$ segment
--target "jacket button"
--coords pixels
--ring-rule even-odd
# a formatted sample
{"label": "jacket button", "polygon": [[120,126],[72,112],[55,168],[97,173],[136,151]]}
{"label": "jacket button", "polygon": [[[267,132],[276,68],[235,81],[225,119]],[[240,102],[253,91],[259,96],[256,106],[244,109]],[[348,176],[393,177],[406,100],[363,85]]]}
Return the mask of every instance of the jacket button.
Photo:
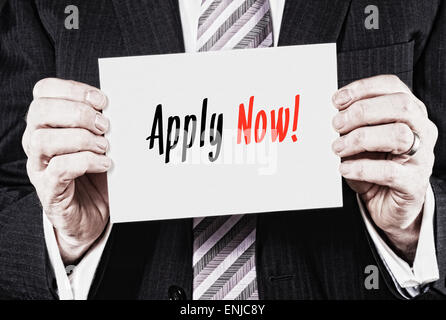
{"label": "jacket button", "polygon": [[174,286],[170,286],[168,290],[168,294],[169,300],[186,300],[186,295],[183,289],[177,286],[173,285]]}

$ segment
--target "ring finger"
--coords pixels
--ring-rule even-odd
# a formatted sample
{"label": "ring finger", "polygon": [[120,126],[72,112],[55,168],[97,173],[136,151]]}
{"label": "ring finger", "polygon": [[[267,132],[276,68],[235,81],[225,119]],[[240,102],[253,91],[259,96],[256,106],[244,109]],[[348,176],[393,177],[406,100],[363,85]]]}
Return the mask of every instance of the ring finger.
{"label": "ring finger", "polygon": [[365,152],[386,152],[398,155],[403,154],[411,148],[414,140],[414,135],[409,126],[403,123],[392,123],[394,124],[389,124],[373,126],[361,127],[354,130],[345,135],[338,138],[333,144],[333,149],[335,153],[341,157],[346,157]]}

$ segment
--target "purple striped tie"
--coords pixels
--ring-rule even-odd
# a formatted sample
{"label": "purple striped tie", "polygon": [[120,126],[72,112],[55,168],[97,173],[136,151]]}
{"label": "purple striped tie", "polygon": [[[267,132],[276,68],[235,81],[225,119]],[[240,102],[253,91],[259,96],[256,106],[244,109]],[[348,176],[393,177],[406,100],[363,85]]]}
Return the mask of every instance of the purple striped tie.
{"label": "purple striped tie", "polygon": [[[223,299],[230,300],[237,300],[258,299],[255,263],[255,244],[256,220],[255,215],[235,215],[231,216],[194,218],[193,268],[194,272],[193,289],[193,300],[199,300]],[[268,47],[273,46],[273,40],[271,14],[269,0],[202,0],[197,37],[197,51],[225,50],[234,49]]]}

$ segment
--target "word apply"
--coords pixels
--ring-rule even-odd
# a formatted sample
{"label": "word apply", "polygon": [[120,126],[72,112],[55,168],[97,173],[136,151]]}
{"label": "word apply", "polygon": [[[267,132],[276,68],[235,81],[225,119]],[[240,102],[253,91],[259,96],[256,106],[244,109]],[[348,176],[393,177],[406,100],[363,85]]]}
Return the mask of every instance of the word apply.
{"label": "word apply", "polygon": [[[171,151],[176,148],[180,139],[181,127],[181,121],[179,116],[169,116],[167,122],[166,140],[164,144],[163,119],[162,104],[158,104],[155,113],[150,136],[145,139],[149,141],[149,150],[154,149],[155,141],[158,140],[159,150],[159,154],[163,155],[165,151],[165,163],[169,163]],[[219,114],[213,113],[210,120],[209,141],[211,146],[215,146],[215,151],[209,152],[209,159],[212,163],[218,158],[221,149],[223,125],[223,114]],[[196,140],[197,128],[197,115],[191,114],[184,117],[182,145],[182,162],[185,162],[187,158],[187,150],[193,147]],[[205,147],[205,135],[207,119],[207,110],[208,98],[203,99],[200,123],[199,143],[200,147]]]}

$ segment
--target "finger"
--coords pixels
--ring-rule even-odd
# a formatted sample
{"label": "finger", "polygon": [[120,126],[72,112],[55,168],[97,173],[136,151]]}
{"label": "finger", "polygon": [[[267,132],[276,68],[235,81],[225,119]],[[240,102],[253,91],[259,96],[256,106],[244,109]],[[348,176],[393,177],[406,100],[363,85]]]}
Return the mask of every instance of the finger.
{"label": "finger", "polygon": [[108,144],[106,139],[102,136],[96,135],[85,129],[73,129],[39,129],[34,131],[31,135],[29,147],[29,158],[39,162],[43,166],[47,167],[44,162],[48,162],[53,156],[84,151],[91,151],[100,154],[104,154],[107,150]]}
{"label": "finger", "polygon": [[372,77],[355,81],[340,89],[333,95],[333,102],[336,107],[341,110],[345,109],[353,103],[360,100],[373,97],[401,92],[412,94],[409,88],[395,75],[381,75]]}
{"label": "finger", "polygon": [[403,154],[409,150],[412,147],[414,139],[414,135],[411,129],[404,123],[393,123],[395,124],[390,124],[375,126],[361,127],[354,130],[345,135],[338,138],[332,145],[334,152],[341,157],[346,157],[365,152],[384,152],[398,155]]}
{"label": "finger", "polygon": [[33,129],[50,127],[55,128],[80,128],[87,129],[96,134],[103,134],[109,129],[109,122],[102,114],[84,103],[58,99],[48,98],[40,98],[35,100],[31,103],[27,118],[27,125]]}
{"label": "finger", "polygon": [[379,185],[389,187],[403,193],[410,193],[411,177],[410,169],[407,167],[390,160],[375,160],[363,159],[361,160],[350,160],[342,162],[340,166],[340,172],[343,177],[347,179],[378,184]]}
{"label": "finger", "polygon": [[409,95],[404,93],[396,93],[358,101],[353,104],[348,108],[338,113],[333,119],[333,126],[341,134],[347,133],[357,128],[370,125],[376,125],[400,122],[407,124],[412,130],[418,133],[422,131],[424,126],[423,124],[427,118],[421,112]]}
{"label": "finger", "polygon": [[365,183],[361,181],[358,181],[347,179],[346,182],[351,189],[360,195],[364,198],[364,196],[368,198],[368,195],[376,195],[377,190],[382,187],[376,184],[372,183]]}
{"label": "finger", "polygon": [[102,110],[106,106],[107,102],[106,96],[103,92],[96,88],[86,84],[74,81],[54,78],[45,78],[36,83],[33,90],[34,99],[43,98],[55,98],[81,102],[89,105],[98,110]]}
{"label": "finger", "polygon": [[87,173],[102,173],[107,171],[111,166],[111,160],[106,156],[87,151],[86,151],[76,153],[66,154],[54,157],[50,161],[47,168],[44,173],[50,187],[56,194],[61,194],[71,181]]}
{"label": "finger", "polygon": [[352,160],[362,159],[379,160],[383,160],[388,159],[387,154],[379,152],[365,152],[361,153],[350,156],[343,157],[343,161]]}

